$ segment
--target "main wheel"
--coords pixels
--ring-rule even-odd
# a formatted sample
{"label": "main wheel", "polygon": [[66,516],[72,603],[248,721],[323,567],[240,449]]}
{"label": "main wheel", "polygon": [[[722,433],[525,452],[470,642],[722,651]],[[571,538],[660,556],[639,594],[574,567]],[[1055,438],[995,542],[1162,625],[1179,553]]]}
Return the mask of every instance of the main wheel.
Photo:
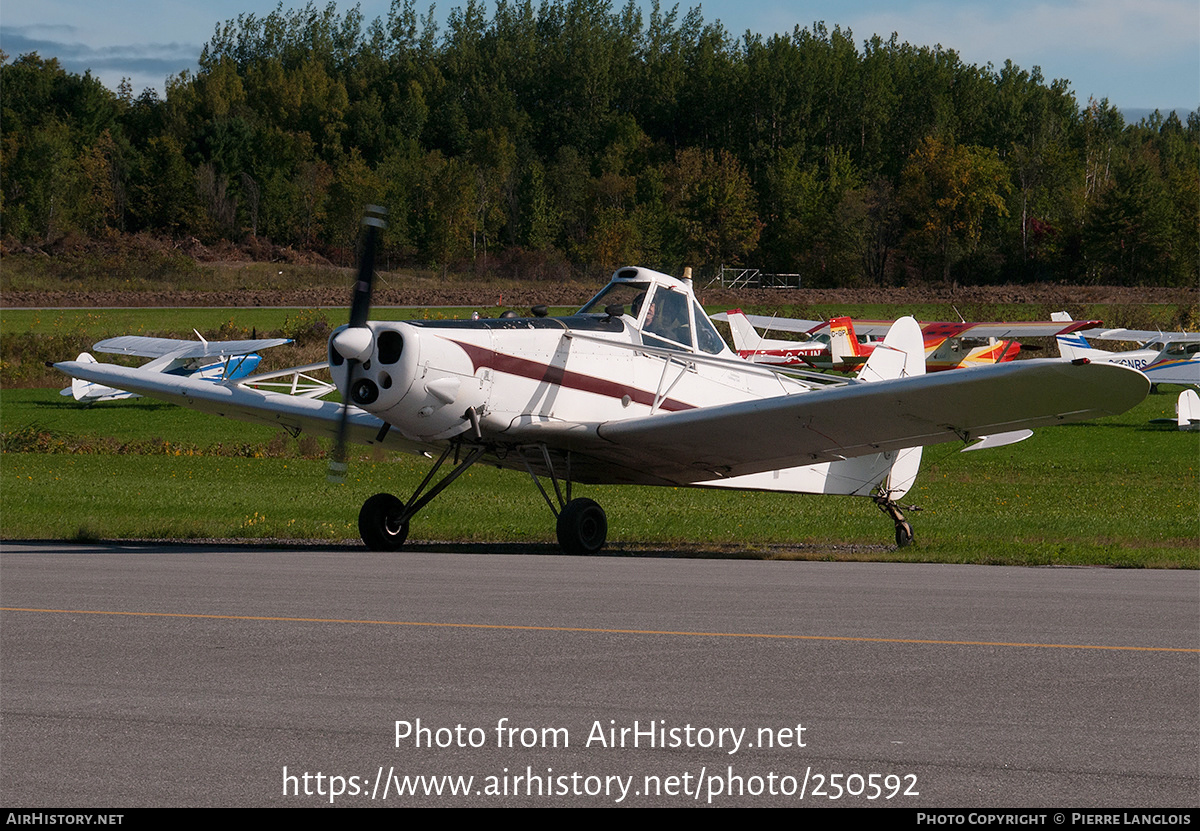
{"label": "main wheel", "polygon": [[387,493],[380,493],[371,497],[364,502],[359,515],[359,529],[362,540],[371,551],[395,551],[400,549],[406,540],[409,528],[408,521],[400,522],[396,521],[405,507],[397,497]]}
{"label": "main wheel", "polygon": [[590,555],[599,551],[605,543],[607,532],[607,521],[605,512],[595,501],[585,498],[577,498],[567,503],[559,514],[557,524],[557,535],[560,545],[565,553],[571,555]]}
{"label": "main wheel", "polygon": [[897,548],[903,548],[913,543],[914,537],[913,531],[909,522],[905,521],[896,523],[895,530],[895,535]]}

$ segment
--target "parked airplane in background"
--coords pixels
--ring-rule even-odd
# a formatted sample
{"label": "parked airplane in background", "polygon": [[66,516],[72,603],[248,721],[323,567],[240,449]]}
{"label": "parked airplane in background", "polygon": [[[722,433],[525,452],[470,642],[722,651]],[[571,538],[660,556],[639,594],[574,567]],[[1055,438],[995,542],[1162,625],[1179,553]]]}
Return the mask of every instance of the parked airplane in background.
{"label": "parked airplane in background", "polygon": [[[823,321],[802,320],[746,315],[738,309],[712,316],[729,323],[737,352],[742,357],[755,362],[782,365],[807,364],[819,369],[847,370],[861,365],[873,347],[875,337],[882,335],[891,325],[890,321],[857,320],[841,317]],[[933,322],[921,324],[927,370],[935,371],[1008,362],[1015,359],[1022,347],[1015,339],[1021,337],[1051,337],[1063,332],[1100,325],[1099,321],[1069,323],[1032,322],[967,323]],[[755,327],[798,333],[810,337],[807,341],[765,339],[758,334]]]}
{"label": "parked airplane in background", "polygon": [[[251,375],[261,362],[260,350],[290,343],[290,339],[282,338],[254,339],[231,341],[207,341],[197,333],[198,341],[138,336],[121,336],[100,341],[92,347],[97,352],[153,358],[150,362],[138,368],[143,371],[190,378],[215,383],[244,379]],[[136,397],[138,393],[77,378],[60,393],[85,404]],[[294,376],[288,391],[298,395],[317,396],[326,394],[334,389],[333,385],[302,375],[324,367],[320,364],[288,371],[278,376]],[[85,351],[75,361],[81,364],[97,364],[96,359]]]}
{"label": "parked airplane in background", "polygon": [[[231,417],[337,438],[334,473],[344,468],[344,445],[350,441],[438,456],[433,468],[406,502],[386,492],[367,498],[359,514],[359,534],[372,550],[399,550],[418,511],[477,461],[528,472],[555,516],[559,542],[567,553],[595,553],[607,539],[607,518],[600,504],[571,494],[573,483],[718,487],[871,497],[893,520],[899,545],[912,541],[912,531],[898,503],[917,476],[921,446],[948,441],[1005,443],[1023,438],[1028,428],[1121,413],[1141,401],[1149,391],[1145,376],[1123,367],[1058,361],[1028,361],[961,373],[926,375],[921,330],[911,318],[898,320],[854,379],[762,366],[737,359],[717,333],[693,294],[692,282],[641,268],[621,268],[601,292],[571,317],[444,321],[368,321],[378,218],[371,217],[348,325],[335,329],[328,346],[330,371],[347,405],[252,389],[255,377],[215,384],[133,368],[75,362],[56,365],[69,375]],[[453,457],[454,468],[430,488],[438,470]]]}
{"label": "parked airplane in background", "polygon": [[[1088,327],[1081,331],[1058,336],[1057,340],[1061,355],[1069,359],[1086,358],[1093,362],[1119,364],[1138,369],[1147,375],[1153,384],[1170,383],[1200,387],[1200,333],[1118,329],[1100,330]],[[1113,341],[1135,342],[1141,344],[1139,348],[1122,352],[1113,352],[1091,347],[1086,338]],[[1071,321],[1070,316],[1065,311],[1052,314],[1055,321]]]}
{"label": "parked airplane in background", "polygon": [[1152,419],[1150,423],[1155,424],[1175,424],[1180,431],[1193,431],[1200,430],[1200,397],[1194,389],[1185,389],[1178,396],[1175,405],[1176,418],[1160,418]]}
{"label": "parked airplane in background", "polygon": [[876,344],[874,339],[860,342],[850,317],[831,318],[827,331],[805,332],[806,340],[767,339],[760,336],[749,318],[740,309],[714,315],[711,319],[727,322],[730,327],[735,350],[739,356],[752,362],[782,366],[796,366],[805,365],[820,369],[849,370],[861,367]]}

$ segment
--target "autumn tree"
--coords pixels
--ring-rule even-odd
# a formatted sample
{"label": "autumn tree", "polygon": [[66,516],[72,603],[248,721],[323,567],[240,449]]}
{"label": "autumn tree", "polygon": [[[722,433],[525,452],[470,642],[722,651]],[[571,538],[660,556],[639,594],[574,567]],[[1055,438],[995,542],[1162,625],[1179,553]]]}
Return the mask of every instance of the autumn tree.
{"label": "autumn tree", "polygon": [[910,157],[902,173],[898,199],[909,226],[904,245],[916,261],[939,262],[942,281],[951,282],[952,268],[965,254],[976,251],[988,219],[1007,215],[1005,196],[1008,190],[1008,172],[995,150],[947,143],[935,138],[926,138]]}

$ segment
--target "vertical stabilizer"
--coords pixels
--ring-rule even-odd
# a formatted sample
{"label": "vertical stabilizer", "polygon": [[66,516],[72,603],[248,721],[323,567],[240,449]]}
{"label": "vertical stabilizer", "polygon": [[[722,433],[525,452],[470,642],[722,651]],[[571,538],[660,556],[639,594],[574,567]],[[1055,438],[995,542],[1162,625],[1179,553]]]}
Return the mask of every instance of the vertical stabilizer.
{"label": "vertical stabilizer", "polygon": [[1187,389],[1180,393],[1176,403],[1177,424],[1179,430],[1189,431],[1200,430],[1200,397],[1194,389]]}
{"label": "vertical stabilizer", "polygon": [[858,376],[860,381],[877,381],[925,374],[925,357],[924,340],[920,326],[912,316],[899,319],[893,324],[883,342],[876,344]]}
{"label": "vertical stabilizer", "polygon": [[838,317],[830,319],[830,351],[833,367],[838,368],[846,363],[855,364],[854,358],[861,357],[861,353],[851,317]]}
{"label": "vertical stabilizer", "polygon": [[[1091,347],[1084,337],[1077,332],[1064,335],[1057,335],[1056,340],[1060,354],[1064,359],[1073,360],[1080,358],[1092,358],[1111,354],[1111,353]],[[1052,313],[1051,320],[1058,322],[1072,322],[1072,317],[1064,311]]]}
{"label": "vertical stabilizer", "polygon": [[[920,326],[914,318],[910,316],[901,318],[893,324],[883,342],[876,344],[858,376],[859,381],[875,382],[903,377],[923,375],[926,369],[924,339]],[[918,474],[922,458],[922,447],[900,449],[881,488],[887,500],[892,501],[903,497],[912,486]]]}
{"label": "vertical stabilizer", "polygon": [[762,339],[741,310],[737,309],[728,311],[726,317],[731,330],[734,347],[739,353],[756,351],[761,348]]}

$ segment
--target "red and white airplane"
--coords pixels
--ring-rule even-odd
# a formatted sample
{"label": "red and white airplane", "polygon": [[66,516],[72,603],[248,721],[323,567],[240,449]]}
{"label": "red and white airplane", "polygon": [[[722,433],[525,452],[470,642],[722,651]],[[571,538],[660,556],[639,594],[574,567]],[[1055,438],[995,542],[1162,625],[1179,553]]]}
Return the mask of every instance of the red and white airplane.
{"label": "red and white airplane", "polygon": [[[406,501],[382,492],[366,500],[359,514],[360,536],[372,550],[399,550],[419,510],[477,461],[528,472],[554,514],[560,546],[568,553],[595,553],[607,536],[607,515],[594,500],[572,495],[573,483],[695,486],[871,497],[894,520],[898,545],[911,542],[913,533],[898,503],[917,475],[922,446],[947,441],[996,445],[1022,439],[1030,428],[1121,413],[1144,399],[1150,385],[1141,373],[1124,367],[1055,360],[1028,361],[958,373],[926,375],[922,334],[912,318],[898,320],[852,380],[740,361],[723,342],[693,294],[692,282],[642,268],[621,268],[602,291],[573,315],[561,318],[394,322],[368,321],[376,218],[371,218],[349,323],[331,334],[328,351],[331,374],[348,405],[254,389],[254,377],[217,384],[106,364],[69,362],[56,365],[69,375],[230,417],[338,439],[337,466],[344,467],[342,448],[350,441],[438,457],[434,467]],[[431,486],[439,470],[453,458],[453,469]]]}
{"label": "red and white airplane", "polygon": [[[725,320],[730,326],[736,351],[747,360],[784,366],[805,364],[818,369],[851,370],[861,366],[873,348],[877,338],[885,333],[891,325],[890,321],[862,320],[840,317],[824,321],[800,320],[745,314],[739,309],[712,316],[716,320]],[[1015,359],[1022,348],[1015,338],[1048,337],[1099,325],[1099,321],[1079,322],[1046,322],[978,323],[931,322],[920,324],[928,372],[1009,362]],[[809,337],[800,341],[763,338],[756,328],[797,333]]]}

